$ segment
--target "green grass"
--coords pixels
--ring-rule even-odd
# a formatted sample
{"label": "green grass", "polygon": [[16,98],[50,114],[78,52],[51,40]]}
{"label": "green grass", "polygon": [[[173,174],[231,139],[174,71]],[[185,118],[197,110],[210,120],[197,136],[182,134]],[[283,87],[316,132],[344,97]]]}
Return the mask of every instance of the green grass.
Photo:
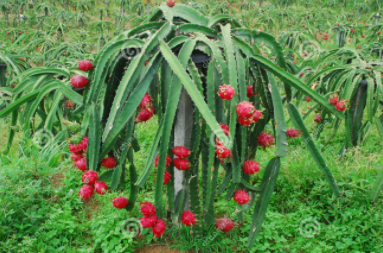
{"label": "green grass", "polygon": [[[338,160],[338,152],[342,145],[344,131],[340,131],[332,140],[326,140],[325,136],[329,136],[332,130],[328,124],[324,129],[322,136],[317,142],[340,187],[343,196],[339,199],[332,197],[332,192],[320,171],[299,139],[289,140],[289,155],[282,160],[282,168],[269,209],[256,243],[251,250],[245,247],[251,220],[251,212],[244,213],[245,222],[227,234],[220,233],[214,228],[204,228],[204,236],[198,239],[191,237],[187,228],[174,227],[166,231],[164,239],[156,243],[167,243],[172,247],[188,251],[195,250],[204,252],[383,252],[383,240],[381,236],[383,229],[383,208],[381,196],[376,203],[368,199],[369,193],[383,161],[380,140],[377,131],[373,129],[362,145],[346,154],[345,158]],[[71,161],[63,157],[51,167],[33,144],[26,142],[21,149],[16,144],[9,155],[1,156],[0,163],[0,212],[0,246],[2,252],[132,252],[137,248],[154,242],[152,235],[148,229],[141,230],[143,240],[138,240],[134,233],[138,229],[136,220],[141,217],[137,207],[129,214],[124,210],[115,210],[110,201],[114,197],[128,194],[129,179],[122,190],[108,193],[102,196],[95,194],[90,201],[83,203],[77,198],[77,192],[81,185],[81,172],[72,166]],[[142,171],[157,125],[154,119],[147,123],[139,125],[136,133],[141,149],[135,156],[138,173]],[[215,199],[216,215],[220,217],[226,216],[236,220],[236,205],[233,200],[226,202],[224,194]],[[138,202],[153,201],[153,193],[155,172],[153,172],[138,197]],[[262,169],[275,152],[273,147],[265,151],[258,150]],[[312,132],[316,127],[309,117],[307,121]],[[253,183],[259,182],[263,171],[258,176],[254,176]],[[223,168],[220,172],[219,184],[222,180],[224,173]],[[133,232],[126,232],[128,226]]]}

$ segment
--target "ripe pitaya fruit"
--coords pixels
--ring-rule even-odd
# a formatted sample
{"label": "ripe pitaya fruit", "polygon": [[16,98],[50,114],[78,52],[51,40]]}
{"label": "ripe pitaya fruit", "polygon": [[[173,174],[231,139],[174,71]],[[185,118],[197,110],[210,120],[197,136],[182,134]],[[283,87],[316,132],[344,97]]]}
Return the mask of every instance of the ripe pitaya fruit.
{"label": "ripe pitaya fruit", "polygon": [[167,0],[166,5],[167,3],[167,6],[171,8],[175,6],[175,0]]}
{"label": "ripe pitaya fruit", "polygon": [[70,159],[75,162],[76,162],[82,158],[83,158],[83,155],[81,154],[72,153]]}
{"label": "ripe pitaya fruit", "polygon": [[183,146],[176,146],[174,147],[173,147],[172,151],[174,155],[178,156],[180,158],[186,158],[190,155],[191,151],[187,148]]}
{"label": "ripe pitaya fruit", "polygon": [[118,208],[116,209],[121,209],[126,207],[129,203],[129,201],[126,197],[120,196],[119,197],[115,197],[112,202],[114,207]]}
{"label": "ripe pitaya fruit", "polygon": [[88,170],[90,171],[86,171],[82,176],[82,182],[85,184],[90,185],[94,185],[98,179],[99,178],[98,175],[96,171]]}
{"label": "ripe pitaya fruit", "polygon": [[229,126],[225,124],[220,123],[221,128],[226,136],[230,135],[229,134]]}
{"label": "ripe pitaya fruit", "polygon": [[105,182],[101,181],[97,181],[94,186],[96,192],[100,195],[104,195],[106,192],[108,188],[107,184]]}
{"label": "ripe pitaya fruit", "polygon": [[143,98],[141,102],[140,103],[139,108],[142,109],[149,107],[152,105],[152,100],[149,94],[147,93],[146,93]]}
{"label": "ripe pitaya fruit", "polygon": [[88,142],[88,137],[83,137],[83,138],[80,144],[79,143],[79,147],[81,147],[83,151],[86,151],[87,150]]}
{"label": "ripe pitaya fruit", "polygon": [[[166,160],[166,167],[168,167],[170,165],[171,161],[171,159],[169,155],[167,155]],[[155,167],[157,168],[158,167],[159,155],[157,155],[155,159]]]}
{"label": "ripe pitaya fruit", "polygon": [[155,214],[156,213],[156,209],[154,205],[152,203],[148,202],[142,202],[141,204],[140,202],[140,206],[139,208],[141,212],[144,216],[151,216]]}
{"label": "ripe pitaya fruit", "polygon": [[238,122],[243,126],[249,126],[254,122],[250,119],[252,118],[246,119],[247,118],[238,117]]}
{"label": "ripe pitaya fruit", "polygon": [[253,86],[252,85],[248,85],[250,86],[247,86],[247,97],[249,98],[253,96],[254,94]]}
{"label": "ripe pitaya fruit", "polygon": [[234,97],[235,93],[235,92],[232,86],[228,85],[224,85],[219,87],[218,95],[224,100],[230,100]]}
{"label": "ripe pitaya fruit", "polygon": [[231,156],[231,151],[225,147],[223,146],[217,146],[217,148],[215,152],[216,152],[218,158],[221,159],[225,159]]}
{"label": "ripe pitaya fruit", "polygon": [[342,111],[346,110],[346,106],[347,108],[345,100],[341,100],[337,102],[335,108],[336,106],[336,110],[341,111]]}
{"label": "ripe pitaya fruit", "polygon": [[92,186],[88,185],[85,185],[81,187],[78,193],[78,195],[82,200],[86,200],[90,198],[93,194],[93,190]]}
{"label": "ripe pitaya fruit", "polygon": [[336,96],[329,98],[329,101],[331,105],[336,105],[338,101],[339,98]]}
{"label": "ripe pitaya fruit", "polygon": [[79,61],[78,68],[83,71],[88,71],[92,69],[93,68],[93,64],[90,61],[86,60],[82,60],[84,61]]}
{"label": "ripe pitaya fruit", "polygon": [[262,132],[259,136],[258,134],[257,140],[259,145],[264,148],[271,146],[273,143],[274,145],[274,136],[272,136],[268,133],[266,132]]}
{"label": "ripe pitaya fruit", "polygon": [[108,157],[104,158],[101,162],[101,166],[103,166],[103,167],[111,169],[115,167],[116,166],[116,162],[115,158],[111,157]]}
{"label": "ripe pitaya fruit", "polygon": [[[229,127],[225,124],[220,123],[221,128],[225,135],[228,136],[229,136]],[[220,138],[216,138],[216,142],[217,146],[221,146],[223,145],[219,139]]]}
{"label": "ripe pitaya fruit", "polygon": [[314,121],[318,123],[322,121],[322,119],[321,115],[318,114],[314,116]]}
{"label": "ripe pitaya fruit", "polygon": [[244,174],[245,173],[251,175],[256,173],[260,171],[259,163],[251,160],[247,161],[245,161],[243,167]]}
{"label": "ripe pitaya fruit", "polygon": [[311,97],[307,96],[306,95],[305,100],[306,102],[310,102],[312,100]]}
{"label": "ripe pitaya fruit", "polygon": [[153,214],[155,215],[149,216],[145,216],[140,219],[140,223],[143,228],[148,228],[153,227],[156,223],[158,219],[157,215]]}
{"label": "ripe pitaya fruit", "polygon": [[237,190],[234,195],[233,197],[236,202],[241,205],[247,204],[249,202],[250,198],[249,194],[243,190]]}
{"label": "ripe pitaya fruit", "polygon": [[152,231],[154,235],[154,237],[158,237],[162,236],[162,235],[164,232],[166,228],[165,222],[161,219],[158,219],[155,224],[152,228]]}
{"label": "ripe pitaya fruit", "polygon": [[262,116],[262,112],[256,109],[255,110],[253,116],[252,115],[251,120],[255,123],[260,120],[260,119]]}
{"label": "ripe pitaya fruit", "polygon": [[216,222],[215,227],[219,230],[225,232],[230,232],[231,230],[234,226],[234,222],[228,218],[219,218],[221,219],[217,219]]}
{"label": "ripe pitaya fruit", "polygon": [[185,225],[190,227],[191,225],[195,225],[196,223],[196,217],[194,213],[190,211],[186,210],[188,211],[184,211],[181,218],[181,222]]}
{"label": "ripe pitaya fruit", "polygon": [[77,161],[76,161],[74,166],[78,168],[79,170],[83,171],[83,172],[87,170],[86,157],[84,157],[82,158]]}
{"label": "ripe pitaya fruit", "polygon": [[87,143],[86,143],[82,141],[77,145],[79,151],[84,152],[86,152],[87,147]]}
{"label": "ripe pitaya fruit", "polygon": [[240,103],[236,106],[236,111],[239,116],[239,117],[247,119],[252,117],[255,111],[255,108],[253,104],[249,102],[245,101]]}
{"label": "ripe pitaya fruit", "polygon": [[72,108],[74,106],[74,102],[69,100],[68,102],[67,100],[65,104],[67,108]]}
{"label": "ripe pitaya fruit", "polygon": [[164,184],[165,185],[171,180],[171,176],[170,172],[166,171],[165,170],[164,179],[163,185]]}
{"label": "ripe pitaya fruit", "polygon": [[152,118],[154,114],[154,107],[150,106],[147,108],[145,108],[141,110],[137,116],[136,123],[143,122],[145,122]]}
{"label": "ripe pitaya fruit", "polygon": [[76,88],[82,88],[86,87],[89,81],[87,80],[89,79],[81,75],[78,75],[71,78],[71,84]]}
{"label": "ripe pitaya fruit", "polygon": [[77,144],[69,144],[68,147],[70,152],[75,154],[79,154],[83,152],[82,151]]}
{"label": "ripe pitaya fruit", "polygon": [[295,129],[291,128],[292,129],[288,129],[286,132],[286,133],[289,138],[293,138],[298,137],[302,135],[302,132],[299,131]]}
{"label": "ripe pitaya fruit", "polygon": [[178,169],[181,170],[188,170],[190,168],[191,164],[187,159],[179,158],[175,158],[173,161],[174,166]]}

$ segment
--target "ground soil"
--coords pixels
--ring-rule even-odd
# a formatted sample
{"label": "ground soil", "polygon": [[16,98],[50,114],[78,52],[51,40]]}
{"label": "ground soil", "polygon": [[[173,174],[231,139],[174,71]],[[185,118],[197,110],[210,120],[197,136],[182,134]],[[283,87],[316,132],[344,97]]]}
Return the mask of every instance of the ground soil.
{"label": "ground soil", "polygon": [[167,245],[147,245],[142,248],[137,249],[135,252],[138,253],[187,253],[187,252],[169,248]]}

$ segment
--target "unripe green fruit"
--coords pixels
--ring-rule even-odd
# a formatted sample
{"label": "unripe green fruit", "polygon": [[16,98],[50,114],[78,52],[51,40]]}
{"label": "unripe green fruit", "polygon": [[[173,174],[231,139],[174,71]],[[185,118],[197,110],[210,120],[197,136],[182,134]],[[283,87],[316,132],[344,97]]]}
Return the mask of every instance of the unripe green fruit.
{"label": "unripe green fruit", "polygon": [[79,133],[78,133],[73,136],[72,137],[70,140],[70,143],[73,144],[79,144],[83,139],[82,135]]}

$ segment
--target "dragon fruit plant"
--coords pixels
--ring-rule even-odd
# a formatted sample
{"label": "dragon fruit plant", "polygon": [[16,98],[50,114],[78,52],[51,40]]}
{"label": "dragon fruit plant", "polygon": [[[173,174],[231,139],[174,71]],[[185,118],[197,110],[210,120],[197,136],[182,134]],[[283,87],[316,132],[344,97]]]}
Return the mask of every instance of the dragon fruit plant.
{"label": "dragon fruit plant", "polygon": [[[12,115],[11,124],[21,123],[26,133],[31,134],[40,129],[46,129],[56,134],[65,130],[63,117],[71,110],[70,117],[82,117],[82,127],[76,130],[87,143],[87,147],[71,146],[71,158],[77,168],[85,172],[83,178],[84,185],[78,195],[85,200],[91,197],[94,193],[103,194],[108,190],[115,190],[121,187],[128,176],[130,180],[130,197],[116,197],[112,202],[117,209],[133,210],[139,188],[143,187],[153,169],[156,176],[154,204],[156,213],[140,221],[151,229],[155,236],[161,236],[166,227],[164,220],[171,218],[175,223],[190,226],[197,236],[203,225],[215,225],[217,229],[228,233],[233,227],[235,222],[226,218],[215,220],[214,209],[215,197],[226,192],[226,199],[236,201],[238,221],[243,223],[243,212],[253,209],[253,217],[248,244],[253,245],[262,224],[279,172],[282,158],[287,155],[288,138],[302,137],[318,166],[323,172],[335,196],[341,196],[333,176],[307,130],[297,109],[292,102],[293,89],[310,98],[339,118],[344,118],[344,114],[336,109],[330,102],[287,71],[287,66],[282,48],[270,34],[245,28],[232,16],[221,14],[208,18],[189,6],[171,3],[160,5],[143,24],[117,36],[104,45],[92,63],[81,62],[78,70],[69,69],[37,68],[26,71],[13,79],[19,82],[13,93],[11,103],[0,113],[0,117]],[[159,127],[147,156],[147,162],[141,174],[137,175],[133,153],[139,150],[139,143],[134,137],[136,126],[157,118]],[[184,89],[188,94],[192,108],[189,117],[192,123],[190,145],[174,145],[177,109]],[[257,161],[257,152],[269,148],[276,145],[275,157],[263,168]],[[283,102],[296,129],[288,137]],[[206,55],[208,60],[202,64],[193,62],[192,56],[197,53]],[[30,119],[37,114],[45,115],[39,126],[30,124]],[[251,184],[250,177],[262,170],[264,174],[260,182]],[[218,171],[221,166],[226,172],[223,182],[218,182]],[[72,90],[72,87],[85,89],[83,97]],[[18,116],[18,110],[23,104],[27,109]],[[182,174],[182,188],[175,187]],[[73,102],[68,108],[65,98]],[[268,124],[272,130],[265,131]]]}
{"label": "dragon fruit plant", "polygon": [[[105,45],[94,61],[95,66],[89,73],[89,83],[86,87],[83,103],[79,110],[86,115],[82,128],[88,128],[89,143],[86,156],[88,170],[100,171],[102,160],[107,156],[116,158],[116,168],[103,173],[112,178],[111,189],[117,189],[122,185],[129,173],[131,183],[129,201],[125,209],[132,210],[139,187],[143,187],[151,172],[155,170],[156,178],[154,203],[157,217],[147,216],[140,221],[147,227],[152,227],[156,236],[162,233],[164,228],[163,219],[170,216],[175,222],[190,225],[197,235],[203,223],[207,225],[215,224],[222,230],[229,231],[233,225],[217,225],[214,216],[214,197],[226,191],[226,200],[234,199],[238,204],[238,221],[243,222],[242,212],[253,208],[253,220],[248,243],[252,246],[259,231],[278,176],[281,158],[287,155],[288,137],[282,100],[286,101],[289,114],[299,134],[290,137],[302,136],[319,167],[324,173],[335,195],[341,195],[330,171],[310,136],[296,107],[291,103],[292,97],[291,88],[295,88],[319,103],[341,119],[345,116],[335,109],[328,101],[285,70],[286,65],[282,49],[272,36],[263,32],[244,28],[237,20],[227,15],[219,15],[209,18],[185,5],[169,6],[163,3],[143,24],[113,39]],[[147,158],[147,163],[141,174],[137,175],[132,153],[139,150],[139,144],[134,137],[135,126],[153,118],[156,113],[159,127]],[[183,87],[191,98],[193,111],[190,115],[193,122],[189,147],[173,145],[174,130],[178,105]],[[256,161],[257,147],[267,148],[276,143],[276,155],[265,168],[260,168]],[[194,63],[191,57],[195,52],[202,52],[210,57],[204,68]],[[175,190],[175,170],[184,174],[183,189]],[[261,183],[254,185],[250,183],[250,176],[264,169],[264,176]],[[227,173],[222,183],[218,186],[218,169],[222,166]],[[270,58],[259,55],[262,48],[268,48],[272,53]],[[270,122],[273,127],[273,133],[266,132],[265,127]],[[287,99],[282,99],[279,87],[284,87],[283,96]],[[211,136],[216,143],[210,144]],[[127,159],[129,163],[129,171],[126,167]],[[155,226],[155,219],[161,223]],[[201,159],[203,167],[198,167]],[[198,178],[202,172],[202,182]],[[205,196],[201,202],[199,195]],[[165,186],[167,196],[165,205]],[[186,209],[192,213],[183,213]]]}

